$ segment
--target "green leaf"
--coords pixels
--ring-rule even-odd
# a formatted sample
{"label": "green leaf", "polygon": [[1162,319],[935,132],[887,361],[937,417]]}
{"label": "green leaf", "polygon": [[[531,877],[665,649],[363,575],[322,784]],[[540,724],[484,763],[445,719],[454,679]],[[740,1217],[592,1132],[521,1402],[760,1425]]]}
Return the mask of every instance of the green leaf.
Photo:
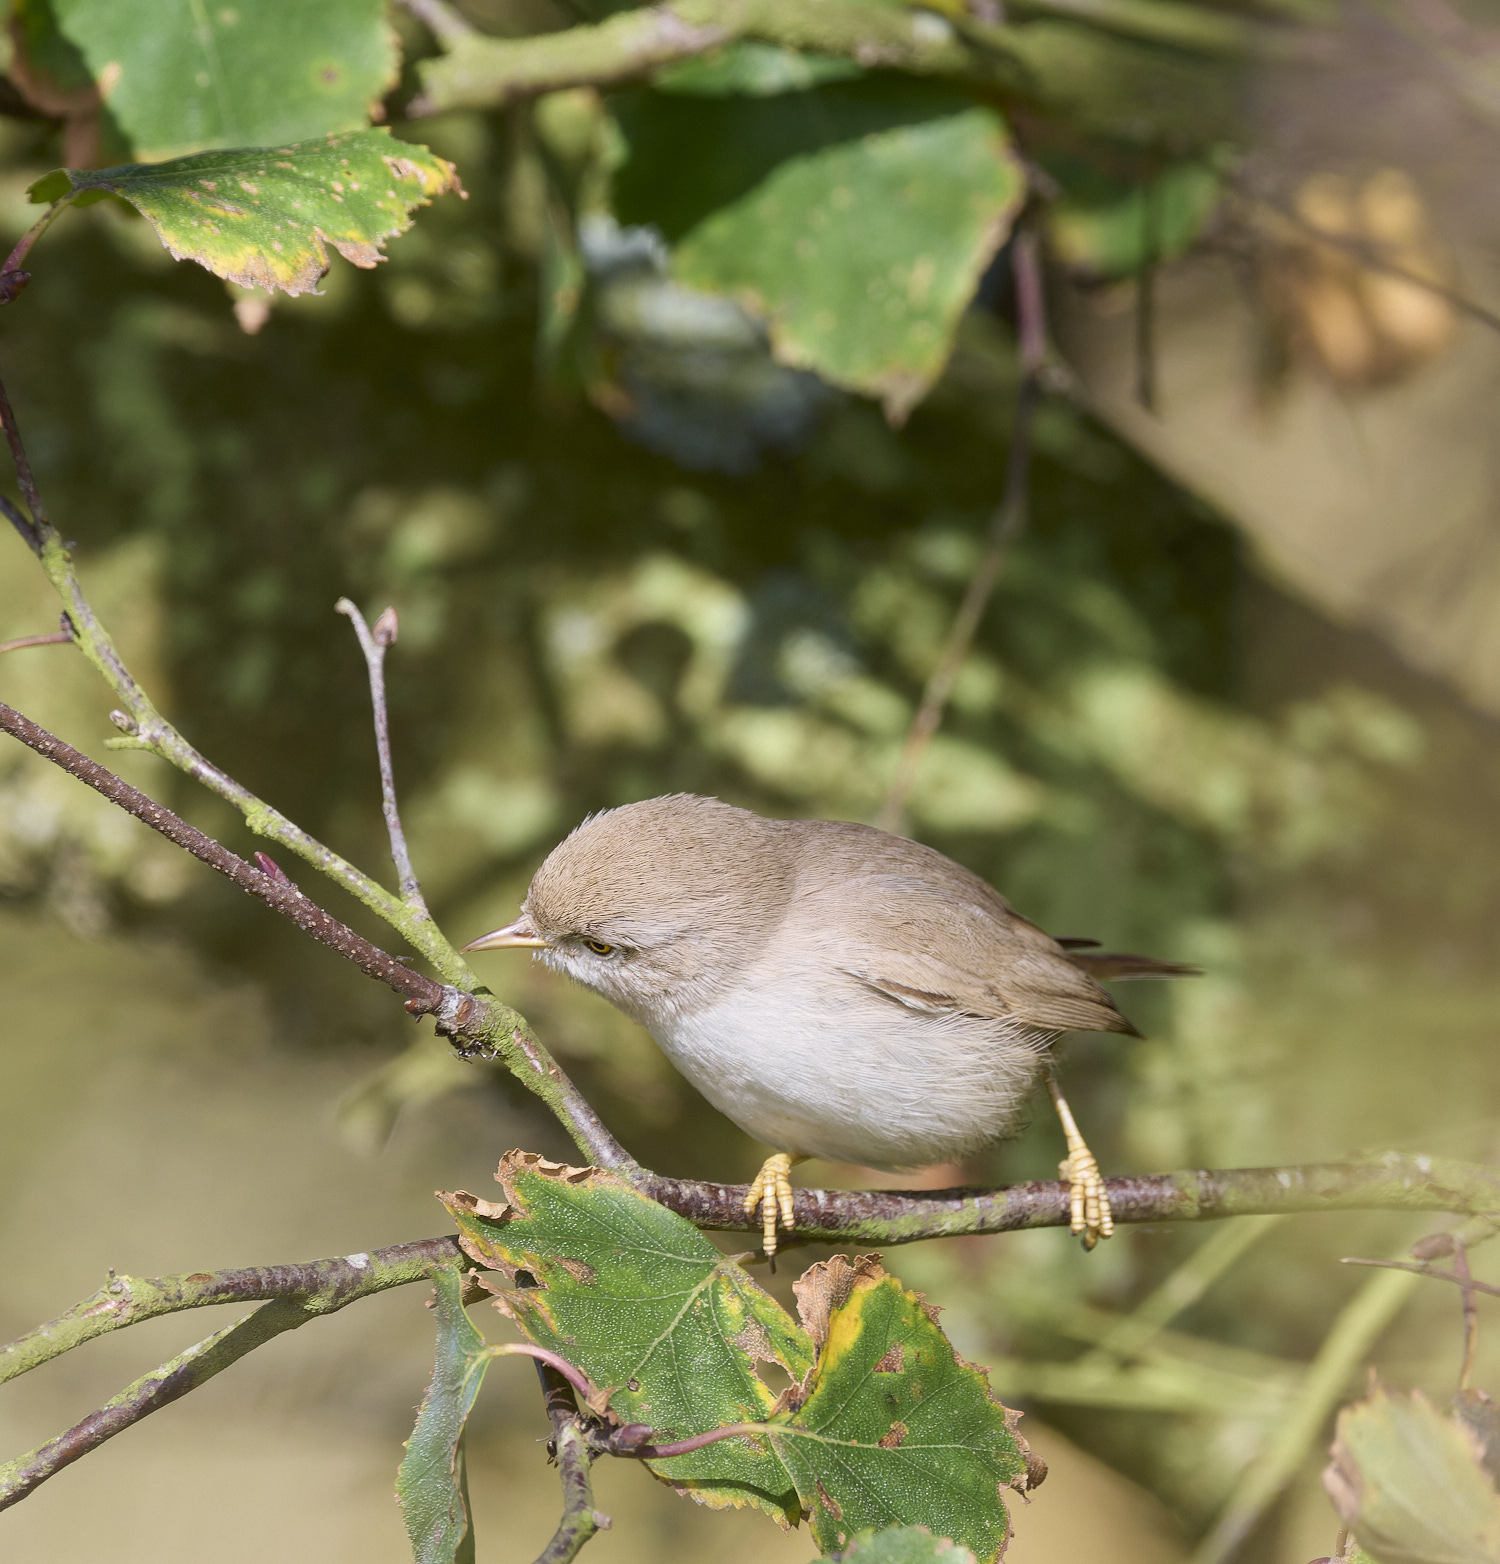
{"label": "green leaf", "polygon": [[153,0],[126,6],[117,0],[17,0],[14,29],[22,46],[22,85],[34,99],[71,95],[76,102],[81,88],[94,84],[111,126],[136,158],[153,161],[200,150],[301,140],[367,125],[371,102],[381,97],[395,78],[397,52],[382,0]]}
{"label": "green leaf", "polygon": [[410,228],[412,210],[439,194],[459,188],[453,166],[420,147],[393,140],[384,129],[369,129],[296,145],[205,153],[151,165],[129,165],[97,171],[57,170],[37,181],[28,192],[34,202],[52,202],[73,193],[83,199],[105,193],[121,196],[146,217],[175,259],[191,259],[234,283],[295,294],[312,291],[329,268],[328,245],[359,267],[374,267],[384,241]]}
{"label": "green leaf", "polygon": [[974,1555],[948,1538],[936,1537],[925,1527],[914,1526],[859,1533],[836,1557],[825,1557],[816,1564],[881,1564],[975,1564]]}
{"label": "green leaf", "polygon": [[774,352],[784,363],[815,371],[831,383],[880,398],[891,421],[901,421],[934,381],[947,359],[960,314],[972,297],[980,275],[1005,238],[1024,195],[1025,179],[1000,118],[987,108],[970,108],[785,159],[746,195],[710,215],[685,235],[672,256],[674,275],[690,286],[731,295],[766,319]]}
{"label": "green leaf", "polygon": [[800,1406],[771,1420],[770,1440],[793,1474],[817,1541],[825,1550],[844,1549],[859,1532],[873,1528],[919,1525],[968,1549],[984,1564],[1001,1556],[1010,1530],[1004,1490],[1024,1491],[1042,1477],[1014,1426],[1020,1416],[991,1397],[983,1371],[959,1359],[921,1298],[885,1273],[873,1255],[851,1263],[841,1256],[812,1268],[796,1285],[802,1315],[821,1350]]}
{"label": "green leaf", "polygon": [[[649,1424],[661,1440],[689,1437],[728,1424],[767,1419],[777,1398],[756,1372],[756,1361],[771,1362],[799,1380],[811,1367],[811,1344],[783,1309],[687,1222],[606,1170],[564,1168],[531,1154],[508,1153],[497,1172],[508,1209],[501,1209],[463,1193],[441,1196],[459,1223],[461,1243],[479,1263],[531,1283],[496,1298],[529,1340],[557,1352],[612,1394],[609,1407],[627,1423]],[[656,1475],[713,1507],[754,1505],[793,1525],[800,1514],[795,1488],[781,1459],[760,1440],[733,1437],[680,1457],[647,1463]]]}
{"label": "green leaf", "polygon": [[1459,1421],[1442,1416],[1418,1391],[1409,1396],[1392,1395],[1378,1384],[1368,1399],[1344,1409],[1339,1416],[1332,1460],[1322,1480],[1339,1514],[1360,1544],[1380,1564],[1496,1564],[1500,1559],[1500,1496],[1482,1467],[1472,1434]]}
{"label": "green leaf", "polygon": [[465,1425],[482,1382],[487,1362],[484,1340],[467,1316],[462,1303],[463,1280],[457,1266],[440,1268],[434,1275],[437,1345],[433,1374],[398,1472],[397,1490],[416,1564],[473,1564],[475,1555],[462,1446]]}
{"label": "green leaf", "polygon": [[652,84],[660,91],[711,96],[742,94],[764,97],[808,90],[826,82],[858,78],[864,70],[853,60],[802,51],[746,38],[701,56],[658,70]]}
{"label": "green leaf", "polygon": [[1063,186],[1064,198],[1049,208],[1046,223],[1053,254],[1068,267],[1098,279],[1133,275],[1149,264],[1179,256],[1191,246],[1218,206],[1222,188],[1218,175],[1201,163],[1180,164],[1151,180],[1132,183],[1117,179],[1076,159],[1042,159],[1045,168]]}

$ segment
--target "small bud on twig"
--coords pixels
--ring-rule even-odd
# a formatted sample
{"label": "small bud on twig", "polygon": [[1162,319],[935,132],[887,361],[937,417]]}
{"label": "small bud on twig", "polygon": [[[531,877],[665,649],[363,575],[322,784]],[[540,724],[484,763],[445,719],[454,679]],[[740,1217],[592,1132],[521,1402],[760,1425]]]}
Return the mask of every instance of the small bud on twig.
{"label": "small bud on twig", "polygon": [[253,855],[256,863],[263,873],[279,884],[295,890],[297,888],[287,875],[274,860],[265,853],[257,851]]}
{"label": "small bud on twig", "polygon": [[1412,1245],[1410,1252],[1415,1260],[1428,1261],[1454,1254],[1457,1246],[1453,1235],[1448,1232],[1439,1232],[1422,1238]]}
{"label": "small bud on twig", "polygon": [[114,709],[109,712],[109,720],[115,727],[126,734],[135,735],[138,731],[138,726],[134,718],[122,710]]}
{"label": "small bud on twig", "polygon": [[394,606],[388,606],[377,619],[371,630],[372,638],[379,647],[388,647],[396,643],[399,631],[399,619]]}

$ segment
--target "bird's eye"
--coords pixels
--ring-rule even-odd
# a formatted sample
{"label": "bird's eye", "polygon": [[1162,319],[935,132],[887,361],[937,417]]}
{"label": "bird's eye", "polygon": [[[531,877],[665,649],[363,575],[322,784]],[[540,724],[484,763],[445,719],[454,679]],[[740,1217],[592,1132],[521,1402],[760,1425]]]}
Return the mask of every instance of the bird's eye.
{"label": "bird's eye", "polygon": [[611,955],[614,947],[607,943],[591,938],[585,938],[584,943],[589,950],[601,956]]}

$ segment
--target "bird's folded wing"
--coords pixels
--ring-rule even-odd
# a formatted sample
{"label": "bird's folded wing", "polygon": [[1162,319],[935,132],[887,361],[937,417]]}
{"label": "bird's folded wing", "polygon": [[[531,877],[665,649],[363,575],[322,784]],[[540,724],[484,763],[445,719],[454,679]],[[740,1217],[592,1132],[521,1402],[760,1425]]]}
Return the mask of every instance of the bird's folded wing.
{"label": "bird's folded wing", "polygon": [[[1133,1031],[1106,991],[1070,960],[1061,946],[994,896],[971,892],[965,878],[929,886],[908,875],[871,874],[843,881],[837,889],[843,934],[831,963],[880,994],[912,1009],[934,1014],[961,1014],[996,1019],[1045,1030]],[[824,939],[833,922],[817,919],[817,907],[804,904],[800,918],[820,922]]]}

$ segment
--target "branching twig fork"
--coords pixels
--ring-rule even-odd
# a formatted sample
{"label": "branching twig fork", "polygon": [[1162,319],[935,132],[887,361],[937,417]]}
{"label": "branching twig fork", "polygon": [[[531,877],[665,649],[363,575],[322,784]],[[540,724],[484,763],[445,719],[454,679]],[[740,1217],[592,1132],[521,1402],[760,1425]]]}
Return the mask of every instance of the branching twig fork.
{"label": "branching twig fork", "polygon": [[0,702],[0,728],[110,800],[296,923],[303,931],[339,952],[365,972],[405,996],[414,1014],[435,1013],[455,1026],[467,1017],[459,1013],[471,997],[411,970],[320,908],[284,877],[278,878],[250,864],[137,789],[8,706]]}
{"label": "branching twig fork", "polygon": [[[70,1313],[5,1348],[0,1363],[15,1355],[29,1368],[102,1331],[174,1310],[245,1299],[271,1298],[260,1310],[211,1335],[139,1379],[66,1432],[0,1468],[0,1510],[17,1503],[53,1475],[145,1417],[185,1395],[273,1338],[372,1294],[431,1275],[436,1266],[452,1263],[459,1250],[451,1237],[303,1265],[199,1275],[142,1283],[121,1277]],[[56,1345],[50,1331],[66,1336],[66,1345]],[[131,1308],[139,1290],[139,1313]]]}

